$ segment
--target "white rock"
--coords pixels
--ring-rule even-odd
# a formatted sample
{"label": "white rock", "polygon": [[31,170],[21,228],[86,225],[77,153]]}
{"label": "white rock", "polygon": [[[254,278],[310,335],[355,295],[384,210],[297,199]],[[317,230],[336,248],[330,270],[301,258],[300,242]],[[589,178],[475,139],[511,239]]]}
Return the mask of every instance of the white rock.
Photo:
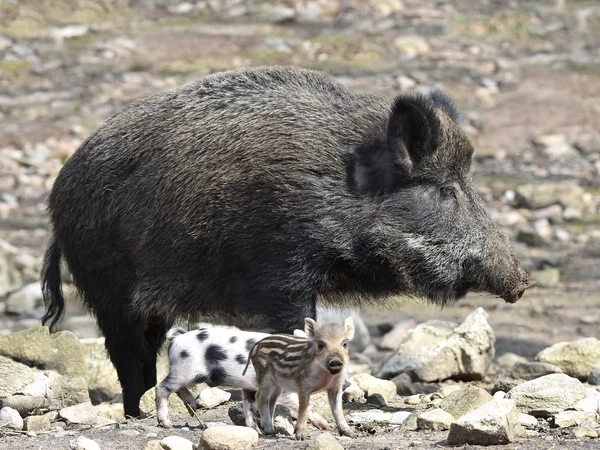
{"label": "white rock", "polygon": [[543,350],[536,356],[536,360],[547,363],[553,364],[561,368],[563,372],[569,375],[580,379],[585,380],[600,360],[600,340],[592,337],[569,342],[561,342],[554,345]]}
{"label": "white rock", "polygon": [[430,47],[428,43],[424,38],[417,36],[400,36],[394,40],[394,45],[396,49],[410,58],[414,58],[416,56],[428,53],[430,51]]}
{"label": "white rock", "polygon": [[90,402],[80,404],[64,408],[62,408],[59,412],[60,417],[68,421],[68,422],[76,424],[93,425],[97,423],[97,416],[93,407]]}
{"label": "white rock", "polygon": [[76,439],[72,440],[69,445],[70,445],[71,450],[102,450],[98,443],[90,439],[83,436],[81,436]]}
{"label": "white rock", "polygon": [[569,408],[585,397],[585,389],[580,381],[565,374],[551,374],[520,384],[512,389],[507,393],[507,397],[514,400],[520,412],[532,415],[538,417],[547,417]]}
{"label": "white rock", "polygon": [[418,324],[413,320],[404,320],[399,322],[387,333],[383,337],[379,345],[380,349],[391,350],[395,350],[398,346],[407,333]]}
{"label": "white rock", "polygon": [[554,425],[559,428],[566,428],[575,426],[579,425],[588,420],[593,420],[597,418],[595,412],[576,411],[572,410],[567,410],[560,412],[554,416]]}
{"label": "white rock", "polygon": [[23,388],[32,382],[34,378],[32,370],[27,366],[0,355],[0,398],[4,397],[8,397],[18,392]]}
{"label": "white rock", "polygon": [[22,389],[19,393],[30,396],[38,398],[53,397],[53,393],[50,387],[51,381],[44,373],[40,372],[34,372],[34,381]]}
{"label": "white rock", "polygon": [[572,409],[583,411],[591,413],[596,413],[600,412],[600,392],[594,388],[587,388],[585,391],[585,397],[574,405],[573,405]]}
{"label": "white rock", "polygon": [[194,450],[194,444],[190,441],[182,437],[176,436],[168,436],[161,440],[160,443],[165,450]]}
{"label": "white rock", "polygon": [[244,450],[249,449],[258,443],[258,433],[252,428],[240,426],[218,426],[212,427],[205,430],[202,435],[198,446],[199,450]]}
{"label": "white rock", "polygon": [[379,410],[371,410],[367,411],[358,412],[347,415],[347,419],[353,423],[357,423],[374,422],[384,424],[390,423],[390,421],[392,418],[392,413],[385,413]]}
{"label": "white rock", "polygon": [[12,408],[8,407],[3,407],[5,408],[0,409],[0,428],[8,428],[19,431],[23,430],[24,422],[19,413],[19,412]]}
{"label": "white rock", "polygon": [[326,433],[321,433],[316,437],[308,442],[304,450],[343,450],[344,448],[331,433],[325,432]]}
{"label": "white rock", "polygon": [[206,408],[212,408],[217,406],[228,401],[231,397],[230,393],[215,387],[202,390],[197,398],[197,403],[199,407]]}
{"label": "white rock", "polygon": [[402,425],[411,414],[411,412],[407,411],[398,411],[394,413],[393,412],[389,420],[389,423],[395,425]]}
{"label": "white rock", "polygon": [[353,376],[348,379],[349,382],[357,385],[365,392],[367,397],[374,394],[380,394],[386,402],[394,399],[396,395],[396,386],[392,381],[380,379],[368,374],[364,373]]}
{"label": "white rock", "polygon": [[479,408],[466,414],[457,420],[451,425],[447,443],[454,445],[471,444],[476,445],[491,445],[506,444],[510,442],[514,439],[514,428],[517,423],[517,411],[514,401],[503,399],[501,400],[493,400],[485,404]]}
{"label": "white rock", "polygon": [[449,429],[451,425],[454,421],[454,416],[441,409],[437,408],[430,410],[426,411],[419,415],[417,419],[417,425],[418,429],[425,430],[429,430],[436,431],[445,430]]}
{"label": "white rock", "polygon": [[493,398],[496,399],[504,399],[506,397],[506,393],[502,391],[498,391],[494,393]]}
{"label": "white rock", "polygon": [[527,429],[534,429],[538,427],[538,422],[536,418],[535,417],[528,414],[519,413],[517,419],[520,425]]}
{"label": "white rock", "polygon": [[343,397],[345,402],[350,403],[363,403],[366,401],[365,396],[365,392],[358,385],[354,383],[350,383],[350,384],[343,392]]}
{"label": "white rock", "polygon": [[470,314],[460,326],[450,322],[436,321],[430,321],[419,325],[408,333],[396,351],[389,356],[382,364],[377,374],[379,378],[391,378],[400,373],[408,373],[412,378],[427,382],[443,380],[453,377],[481,378],[485,375],[494,356],[495,337],[492,329],[487,321],[487,314],[483,308],[478,308]]}

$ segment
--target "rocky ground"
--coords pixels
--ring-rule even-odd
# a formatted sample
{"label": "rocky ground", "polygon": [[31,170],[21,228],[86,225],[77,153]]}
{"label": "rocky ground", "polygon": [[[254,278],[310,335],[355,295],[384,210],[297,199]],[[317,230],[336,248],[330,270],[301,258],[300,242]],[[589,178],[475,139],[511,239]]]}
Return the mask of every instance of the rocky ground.
{"label": "rocky ground", "polygon": [[[348,415],[376,407],[384,413],[440,408],[433,392],[455,384],[469,389],[475,386],[492,393],[497,382],[532,378],[560,371],[586,382],[588,375],[560,367],[565,355],[549,359],[539,353],[553,344],[597,336],[600,322],[600,8],[594,0],[510,1],[327,0],[292,2],[221,0],[190,2],[155,0],[22,1],[0,1],[0,335],[36,328],[43,311],[38,281],[41,258],[49,232],[42,204],[62,163],[97,126],[134,99],[177,86],[218,70],[249,65],[287,63],[330,71],[353,90],[389,93],[440,87],[452,95],[464,111],[463,125],[477,147],[473,169],[479,188],[495,219],[511,238],[518,256],[539,281],[517,305],[507,305],[484,295],[470,295],[458,305],[443,309],[399,300],[384,310],[362,312],[369,332],[354,351],[353,371],[393,379],[395,374],[380,372],[387,363],[411,378],[396,379],[397,395],[383,407],[355,401],[344,404]],[[494,341],[478,376],[466,376],[462,366],[453,374],[428,375],[391,359],[407,332],[430,318],[459,324],[483,305]],[[16,371],[45,392],[0,383],[0,400],[18,394],[42,403],[23,415],[40,413],[91,400],[94,404],[111,400],[119,387],[98,387],[93,379],[113,379],[101,361],[98,341],[83,341],[81,372],[74,373],[57,361],[1,353],[0,366]],[[66,448],[81,435],[93,439],[104,449],[143,449],[147,442],[178,434],[197,444],[201,435],[197,420],[175,413],[175,424],[190,426],[169,433],[155,428],[155,418],[111,424],[78,425],[51,412],[48,430],[27,438],[24,429],[0,427],[0,448]],[[599,441],[591,439],[598,418],[580,416],[570,422],[554,412],[523,428],[513,427],[513,443],[500,448],[595,448]],[[390,424],[388,415],[368,419],[356,417],[360,437],[356,441],[340,440],[344,448],[428,448],[447,446],[452,430],[411,430],[402,424]],[[70,302],[63,328],[81,339],[97,339],[98,331],[67,286]],[[227,413],[232,401],[202,413],[202,420],[232,424]],[[258,448],[304,448],[306,444],[283,438],[259,439]],[[48,353],[62,345],[78,345],[71,334],[45,343]],[[435,377],[464,378],[468,381],[438,381]],[[512,397],[519,414],[527,410]],[[586,340],[575,347],[596,348]],[[533,363],[537,357],[553,367]],[[415,394],[429,395],[416,402]],[[57,395],[51,400],[47,388]]]}

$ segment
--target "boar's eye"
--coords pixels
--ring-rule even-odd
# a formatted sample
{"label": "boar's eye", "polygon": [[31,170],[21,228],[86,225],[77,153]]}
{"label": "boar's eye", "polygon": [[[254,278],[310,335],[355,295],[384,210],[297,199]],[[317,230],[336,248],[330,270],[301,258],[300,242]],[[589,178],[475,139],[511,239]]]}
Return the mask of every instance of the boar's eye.
{"label": "boar's eye", "polygon": [[448,185],[449,186],[444,186],[440,188],[440,192],[443,199],[450,199],[457,200],[458,197],[456,188],[454,186]]}
{"label": "boar's eye", "polygon": [[324,342],[320,341],[319,341],[317,345],[318,351],[322,351],[324,350],[326,346]]}

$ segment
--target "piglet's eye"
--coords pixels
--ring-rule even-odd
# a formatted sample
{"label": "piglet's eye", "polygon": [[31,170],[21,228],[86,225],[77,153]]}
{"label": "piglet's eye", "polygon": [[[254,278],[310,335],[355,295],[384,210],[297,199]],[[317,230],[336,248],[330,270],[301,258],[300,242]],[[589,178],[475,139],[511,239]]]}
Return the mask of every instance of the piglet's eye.
{"label": "piglet's eye", "polygon": [[324,350],[326,346],[324,342],[320,341],[319,341],[317,345],[317,347],[319,351],[323,351]]}
{"label": "piglet's eye", "polygon": [[447,199],[452,199],[456,200],[458,197],[457,191],[455,187],[450,185],[448,186],[444,186],[440,188],[440,191],[442,198]]}
{"label": "piglet's eye", "polygon": [[345,349],[349,348],[348,347],[348,345],[347,341],[345,341],[342,343],[342,347]]}

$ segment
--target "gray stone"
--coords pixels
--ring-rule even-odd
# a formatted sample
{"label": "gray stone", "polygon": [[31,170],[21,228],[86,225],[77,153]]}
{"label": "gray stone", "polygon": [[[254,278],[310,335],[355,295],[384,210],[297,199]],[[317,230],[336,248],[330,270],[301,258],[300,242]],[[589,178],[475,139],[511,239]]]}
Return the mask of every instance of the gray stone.
{"label": "gray stone", "polygon": [[48,409],[50,405],[50,400],[45,398],[38,398],[21,395],[14,395],[0,399],[0,407],[9,407],[18,411],[21,416],[26,416],[31,414],[32,412],[42,410]]}
{"label": "gray stone", "polygon": [[195,447],[193,443],[187,439],[177,436],[167,436],[159,442],[164,450],[195,450]]}
{"label": "gray stone", "polygon": [[596,367],[590,371],[590,373],[588,377],[588,383],[592,385],[600,385],[600,366]]}
{"label": "gray stone", "polygon": [[92,440],[83,436],[79,436],[79,437],[73,440],[69,444],[71,450],[101,450],[99,444]]}
{"label": "gray stone", "polygon": [[531,276],[536,279],[536,285],[540,287],[553,287],[557,286],[560,282],[560,270],[556,268],[546,268],[544,269],[531,271]]}
{"label": "gray stone", "polygon": [[537,420],[535,417],[528,414],[519,413],[517,419],[520,425],[527,429],[534,429],[538,428],[539,425]]}
{"label": "gray stone", "polygon": [[86,365],[87,381],[90,397],[93,403],[98,403],[110,401],[118,394],[122,391],[115,369],[109,358],[105,348],[105,338],[90,338],[80,340],[84,354],[84,360]]}
{"label": "gray stone", "polygon": [[527,358],[513,353],[508,352],[503,354],[496,359],[497,364],[504,367],[512,368],[516,363],[523,362],[527,362]]}
{"label": "gray stone", "polygon": [[365,423],[374,422],[380,424],[388,424],[392,418],[392,413],[386,413],[379,410],[370,410],[368,411],[364,411],[352,413],[347,415],[347,419],[352,423]]}
{"label": "gray stone", "polygon": [[521,242],[530,246],[542,246],[547,244],[546,240],[532,227],[528,225],[522,225],[517,228],[516,239],[519,242]]}
{"label": "gray stone", "polygon": [[511,375],[513,378],[527,380],[531,380],[546,375],[556,373],[563,373],[563,371],[558,367],[552,364],[537,362],[531,362],[528,361],[524,362],[519,362],[515,364],[512,370]]}
{"label": "gray stone", "polygon": [[245,417],[243,409],[240,405],[236,404],[229,407],[228,411],[228,415],[233,424],[239,426],[245,426]]}
{"label": "gray stone", "polygon": [[523,383],[525,381],[521,380],[516,380],[508,379],[506,380],[501,380],[497,382],[496,382],[491,391],[492,395],[499,391],[506,392],[504,393],[508,392],[515,387]]}
{"label": "gray stone", "polygon": [[599,432],[594,429],[589,427],[583,427],[579,426],[581,427],[575,427],[571,432],[572,437],[576,439],[590,438],[593,439],[598,438],[599,434],[597,433]]}
{"label": "gray stone", "polygon": [[34,378],[32,370],[25,365],[2,356],[0,356],[0,397],[7,397],[21,391],[24,387],[33,382]]}
{"label": "gray stone", "polygon": [[442,409],[436,408],[424,412],[419,415],[417,419],[417,425],[418,429],[423,430],[440,431],[449,429],[452,423],[455,419],[452,415]]}
{"label": "gray stone", "polygon": [[344,448],[332,434],[328,432],[324,432],[326,433],[321,433],[313,439],[308,442],[305,448],[307,450],[343,450]]}
{"label": "gray stone", "polygon": [[317,316],[319,323],[327,324],[334,323],[338,324],[343,322],[348,317],[352,317],[354,322],[355,330],[355,334],[353,339],[349,345],[351,354],[362,353],[369,345],[371,341],[371,337],[368,329],[364,321],[361,317],[358,312],[352,309],[342,308],[326,308],[319,306],[317,309]]}
{"label": "gray stone", "polygon": [[497,445],[510,443],[514,438],[514,429],[517,424],[517,411],[514,401],[503,399],[501,400],[493,400],[485,404],[479,408],[466,414],[457,420],[451,425],[448,439],[448,443],[452,445],[461,445],[465,444],[480,445]]}
{"label": "gray stone", "polygon": [[69,422],[74,424],[93,425],[97,423],[97,416],[91,403],[89,402],[63,408],[59,412],[60,417]]}
{"label": "gray stone", "polygon": [[94,406],[94,410],[97,416],[112,420],[118,422],[125,420],[124,413],[123,404],[121,403],[107,404],[109,403],[105,403]]}
{"label": "gray stone", "polygon": [[394,40],[394,47],[400,52],[410,58],[413,58],[420,55],[425,54],[430,52],[430,47],[428,43],[424,38],[417,36],[400,36]]}
{"label": "gray stone", "polygon": [[532,415],[536,417],[548,417],[566,409],[572,406],[585,397],[585,389],[579,380],[564,374],[551,374],[521,384],[512,389],[507,393],[507,397],[514,400],[520,412]]}
{"label": "gray stone", "polygon": [[442,400],[440,407],[445,411],[451,414],[456,419],[473,410],[477,409],[486,403],[492,401],[493,397],[486,391],[478,387],[473,386],[455,391],[449,394],[446,398]]}
{"label": "gray stone", "polygon": [[40,367],[47,367],[52,357],[52,346],[48,327],[37,327],[15,332],[0,337],[0,356],[4,356],[23,363]]}
{"label": "gray stone", "polygon": [[[146,391],[140,400],[140,408],[143,413],[156,413],[155,398],[155,388],[153,387]],[[178,414],[189,415],[188,409],[180,398],[176,395],[170,395],[168,401],[169,414],[178,415]],[[195,397],[200,390],[206,387],[206,384],[202,383],[203,384],[189,386],[189,389]]]}
{"label": "gray stone", "polygon": [[29,416],[24,419],[24,431],[31,431],[37,434],[45,432],[50,431],[51,423],[47,417],[43,416]]}
{"label": "gray stone", "polygon": [[343,401],[346,403],[365,403],[366,401],[365,392],[358,385],[354,383],[350,383],[350,384],[343,392]]}
{"label": "gray stone", "polygon": [[164,450],[159,440],[152,440],[148,442],[147,442],[145,448],[144,446],[144,450]]}
{"label": "gray stone", "polygon": [[347,379],[352,384],[356,384],[365,392],[367,397],[379,393],[386,402],[394,399],[396,394],[396,386],[392,381],[379,379],[368,374],[359,374]]}
{"label": "gray stone", "polygon": [[396,391],[397,395],[406,396],[413,395],[416,393],[416,389],[414,385],[410,376],[405,373],[401,373],[390,380],[396,385]]}
{"label": "gray stone", "polygon": [[481,378],[485,375],[494,356],[495,337],[492,329],[487,322],[487,314],[482,308],[478,308],[469,315],[462,324],[458,326],[454,323],[438,321],[430,321],[419,325],[408,333],[396,351],[389,356],[382,364],[377,374],[380,378],[391,378],[401,373],[407,373],[414,379],[427,382],[443,380],[453,377],[475,379]]}
{"label": "gray stone", "polygon": [[377,394],[372,394],[367,397],[367,404],[376,406],[378,407],[387,406],[387,401],[383,398],[381,394],[375,393]]}
{"label": "gray stone", "polygon": [[406,335],[410,330],[414,328],[417,324],[414,320],[404,320],[399,322],[388,332],[384,335],[379,345],[380,348],[386,350],[395,350]]}
{"label": "gray stone", "polygon": [[597,366],[600,359],[600,340],[591,337],[569,342],[561,342],[543,350],[536,356],[536,360],[547,363],[556,365],[562,369],[564,373],[582,380],[586,380],[592,370]]}
{"label": "gray stone", "polygon": [[521,206],[533,209],[538,209],[556,204],[560,204],[564,207],[570,207],[582,210],[585,205],[583,200],[585,191],[577,182],[569,181],[570,182],[554,183],[526,184],[518,186],[515,191],[517,200]]}
{"label": "gray stone", "polygon": [[0,298],[5,296],[8,293],[22,286],[22,277],[20,272],[17,268],[15,262],[15,258],[18,253],[17,249],[6,241],[0,239]]}
{"label": "gray stone", "polygon": [[27,285],[18,290],[11,293],[6,300],[6,312],[13,314],[21,314],[32,311],[34,309],[42,303],[42,293],[39,281]]}
{"label": "gray stone", "polygon": [[0,429],[7,428],[19,431],[23,430],[24,422],[20,415],[18,411],[9,407],[5,407],[0,410]]}
{"label": "gray stone", "polygon": [[577,426],[588,420],[596,420],[596,413],[594,412],[577,411],[571,410],[566,410],[560,412],[554,416],[554,426],[558,428],[566,428],[570,427]]}
{"label": "gray stone", "polygon": [[247,450],[258,443],[258,433],[253,429],[248,427],[234,426],[215,426],[205,430],[202,435],[198,446],[199,450]]}
{"label": "gray stone", "polygon": [[208,409],[213,408],[230,400],[231,394],[227,392],[215,387],[211,388],[209,387],[201,391],[196,400],[199,407]]}
{"label": "gray stone", "polygon": [[591,413],[596,413],[600,414],[600,392],[593,388],[587,388],[585,391],[585,397],[574,405],[573,404],[572,408],[579,411],[583,411]]}
{"label": "gray stone", "polygon": [[411,412],[406,418],[402,424],[400,428],[401,433],[402,432],[407,431],[414,431],[418,429],[417,421],[419,414],[418,412]]}

